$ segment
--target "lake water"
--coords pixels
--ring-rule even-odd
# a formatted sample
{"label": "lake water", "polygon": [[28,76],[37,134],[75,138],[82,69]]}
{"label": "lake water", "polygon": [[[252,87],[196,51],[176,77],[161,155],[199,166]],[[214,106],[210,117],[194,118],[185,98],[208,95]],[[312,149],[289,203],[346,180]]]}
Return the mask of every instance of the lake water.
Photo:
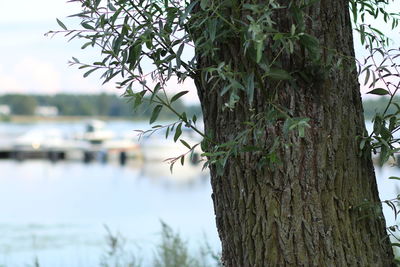
{"label": "lake water", "polygon": [[[44,160],[28,160],[24,161],[0,160],[0,266],[28,266],[37,257],[41,266],[50,267],[98,266],[101,255],[107,251],[105,239],[106,234],[105,225],[114,233],[118,231],[123,236],[130,248],[140,253],[144,260],[152,257],[156,246],[160,240],[161,220],[180,233],[183,239],[189,240],[189,246],[195,248],[207,240],[215,250],[219,251],[219,243],[215,226],[208,172],[201,172],[201,165],[175,166],[172,176],[168,164],[164,162],[129,161],[124,167],[115,162],[104,164],[97,162],[88,164],[78,161],[61,161],[54,163]],[[83,129],[83,123],[45,123],[36,125],[22,124],[4,124],[0,125],[0,131],[3,136],[15,136],[32,128],[41,129],[59,128],[68,134]],[[109,124],[110,128],[120,134],[130,133],[134,136],[133,130],[143,126],[135,123],[115,122]]]}
{"label": "lake water", "polygon": [[[189,245],[192,249],[207,240],[216,252],[220,247],[215,225],[208,172],[201,172],[201,166],[187,164],[183,167],[176,166],[172,176],[167,163],[155,162],[130,161],[126,166],[120,166],[116,161],[105,164],[97,162],[88,164],[78,161],[61,161],[54,163],[43,160],[28,160],[24,161],[0,160],[0,266],[9,266],[14,267],[31,266],[36,256],[43,267],[63,267],[98,266],[101,256],[107,251],[105,239],[106,234],[105,225],[113,232],[119,232],[127,241],[129,247],[140,254],[145,260],[151,258],[160,239],[161,220],[180,232],[182,237],[189,241]],[[15,136],[33,128],[45,129],[50,128],[60,128],[66,133],[72,133],[83,129],[83,123],[73,123],[9,124],[3,122],[0,126],[0,136],[6,137]],[[386,199],[394,198],[399,192],[398,181],[386,179],[390,176],[400,176],[400,168],[386,166],[376,170],[381,198]],[[133,129],[145,129],[143,124],[124,122],[113,122],[108,125],[120,134],[133,134]],[[389,225],[394,224],[394,218],[389,208],[384,207]]]}

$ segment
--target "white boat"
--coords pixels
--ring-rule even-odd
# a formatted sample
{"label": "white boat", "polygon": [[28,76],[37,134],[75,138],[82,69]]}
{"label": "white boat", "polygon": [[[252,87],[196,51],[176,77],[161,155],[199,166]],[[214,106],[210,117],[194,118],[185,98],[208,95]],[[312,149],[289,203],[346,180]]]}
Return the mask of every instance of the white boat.
{"label": "white boat", "polygon": [[21,151],[30,151],[47,149],[57,149],[65,145],[65,141],[61,131],[57,129],[36,129],[29,131],[22,135],[16,138],[13,143],[13,149]]}
{"label": "white boat", "polygon": [[106,141],[111,139],[115,136],[113,132],[109,130],[105,129],[105,124],[103,121],[97,120],[91,120],[86,123],[86,128],[84,133],[82,134],[81,139],[89,142],[92,144],[101,144]]}
{"label": "white boat", "polygon": [[140,147],[132,138],[128,138],[128,136],[121,136],[120,133],[116,133],[106,128],[106,123],[99,120],[91,120],[85,123],[85,131],[75,136],[75,139],[83,142],[87,145],[82,149],[84,158],[93,158],[103,160],[109,160],[113,161],[118,160],[125,163],[127,158],[138,158],[140,155]]}
{"label": "white boat", "polygon": [[13,140],[12,145],[13,157],[18,159],[33,158],[48,158],[56,160],[62,158],[66,158],[69,151],[72,151],[83,146],[78,141],[65,138],[61,130],[53,128],[49,129],[34,129],[25,133]]}

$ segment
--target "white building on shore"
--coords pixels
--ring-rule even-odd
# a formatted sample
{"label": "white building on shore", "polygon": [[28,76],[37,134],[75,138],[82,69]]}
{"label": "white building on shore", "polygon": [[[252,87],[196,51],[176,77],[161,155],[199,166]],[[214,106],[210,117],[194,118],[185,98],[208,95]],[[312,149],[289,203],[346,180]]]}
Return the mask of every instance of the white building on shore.
{"label": "white building on shore", "polygon": [[7,116],[11,114],[11,110],[10,106],[6,105],[0,105],[0,115],[2,115]]}
{"label": "white building on shore", "polygon": [[39,116],[48,117],[53,117],[58,116],[58,108],[54,106],[38,106],[35,111],[35,115]]}

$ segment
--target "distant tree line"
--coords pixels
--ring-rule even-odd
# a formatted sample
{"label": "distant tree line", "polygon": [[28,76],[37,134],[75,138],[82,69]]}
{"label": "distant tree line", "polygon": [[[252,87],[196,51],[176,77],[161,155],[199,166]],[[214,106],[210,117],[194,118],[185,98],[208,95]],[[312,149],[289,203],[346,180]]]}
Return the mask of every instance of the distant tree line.
{"label": "distant tree line", "polygon": [[[380,113],[382,113],[386,107],[389,99],[388,97],[377,97],[379,98],[369,99],[363,101],[364,113],[366,119],[372,119],[375,114]],[[397,109],[393,104],[388,108],[389,114],[390,114],[394,113]],[[400,105],[400,97],[395,97],[392,103],[399,103]]]}
{"label": "distant tree line", "polygon": [[[140,119],[150,118],[152,109],[150,105],[144,105],[136,112],[133,111],[133,103],[129,102],[126,98],[112,94],[103,94],[78,95],[76,94],[37,95],[8,94],[0,96],[0,105],[8,105],[11,109],[12,115],[35,115],[35,111],[38,106],[55,106],[58,110],[60,116],[99,116],[122,117],[128,117]],[[388,100],[385,96],[380,98],[364,100],[363,102],[365,118],[370,120],[376,111],[381,112],[385,109]],[[191,115],[201,116],[201,108],[199,105],[189,106],[185,106],[183,102],[178,99],[174,105],[181,111],[188,110]],[[174,117],[169,111],[160,114],[161,117],[166,119]],[[396,98],[394,102],[400,103],[400,98]],[[389,108],[395,110],[394,106]]]}
{"label": "distant tree line", "polygon": [[[35,111],[38,106],[53,106],[57,108],[60,116],[99,116],[122,117],[127,117],[141,119],[150,118],[152,110],[151,105],[142,105],[135,113],[133,110],[133,103],[126,98],[111,94],[103,94],[77,95],[67,94],[45,95],[34,95],[8,94],[0,96],[0,105],[9,105],[12,115],[35,115]],[[177,109],[181,111],[188,111],[189,115],[201,116],[201,110],[200,106],[187,106],[179,99],[173,103]],[[166,119],[174,118],[173,114],[165,110],[159,117]]]}

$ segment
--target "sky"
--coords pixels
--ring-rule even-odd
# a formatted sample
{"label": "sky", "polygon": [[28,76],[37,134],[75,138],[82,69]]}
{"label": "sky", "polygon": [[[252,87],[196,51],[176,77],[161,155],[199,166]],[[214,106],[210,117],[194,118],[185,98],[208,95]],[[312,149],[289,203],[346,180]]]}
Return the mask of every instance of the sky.
{"label": "sky", "polygon": [[[66,21],[65,17],[79,12],[80,8],[79,4],[73,3],[66,3],[66,0],[20,0],[16,1],[8,0],[0,0],[0,88],[0,94],[7,93],[34,93],[53,94],[62,92],[69,93],[95,93],[104,92],[122,94],[121,90],[116,89],[113,84],[107,84],[103,86],[96,75],[83,78],[83,71],[71,66],[67,63],[73,56],[90,62],[99,55],[94,51],[80,49],[81,43],[77,41],[68,42],[60,35],[52,38],[44,36],[47,31],[60,29],[57,23],[56,18]],[[193,83],[189,81],[177,87],[176,83],[170,84],[171,90],[190,90],[191,94],[185,100],[196,103],[197,99]],[[391,32],[383,26],[399,46],[400,42],[399,30]],[[393,11],[400,11],[400,5],[392,5]],[[361,46],[356,46],[358,54],[362,56]]]}
{"label": "sky", "polygon": [[57,29],[56,17],[63,18],[70,14],[76,13],[79,7],[72,4],[66,4],[65,0],[38,0],[34,1],[24,0],[14,1],[0,0],[0,8],[1,12],[0,21],[0,93],[46,93],[53,94],[59,92],[88,92],[106,90],[97,85],[96,81],[82,78],[82,74],[74,68],[68,67],[67,61],[74,55],[81,53],[77,42],[66,44],[66,40],[60,37],[54,38],[45,37],[44,34],[50,30]]}

